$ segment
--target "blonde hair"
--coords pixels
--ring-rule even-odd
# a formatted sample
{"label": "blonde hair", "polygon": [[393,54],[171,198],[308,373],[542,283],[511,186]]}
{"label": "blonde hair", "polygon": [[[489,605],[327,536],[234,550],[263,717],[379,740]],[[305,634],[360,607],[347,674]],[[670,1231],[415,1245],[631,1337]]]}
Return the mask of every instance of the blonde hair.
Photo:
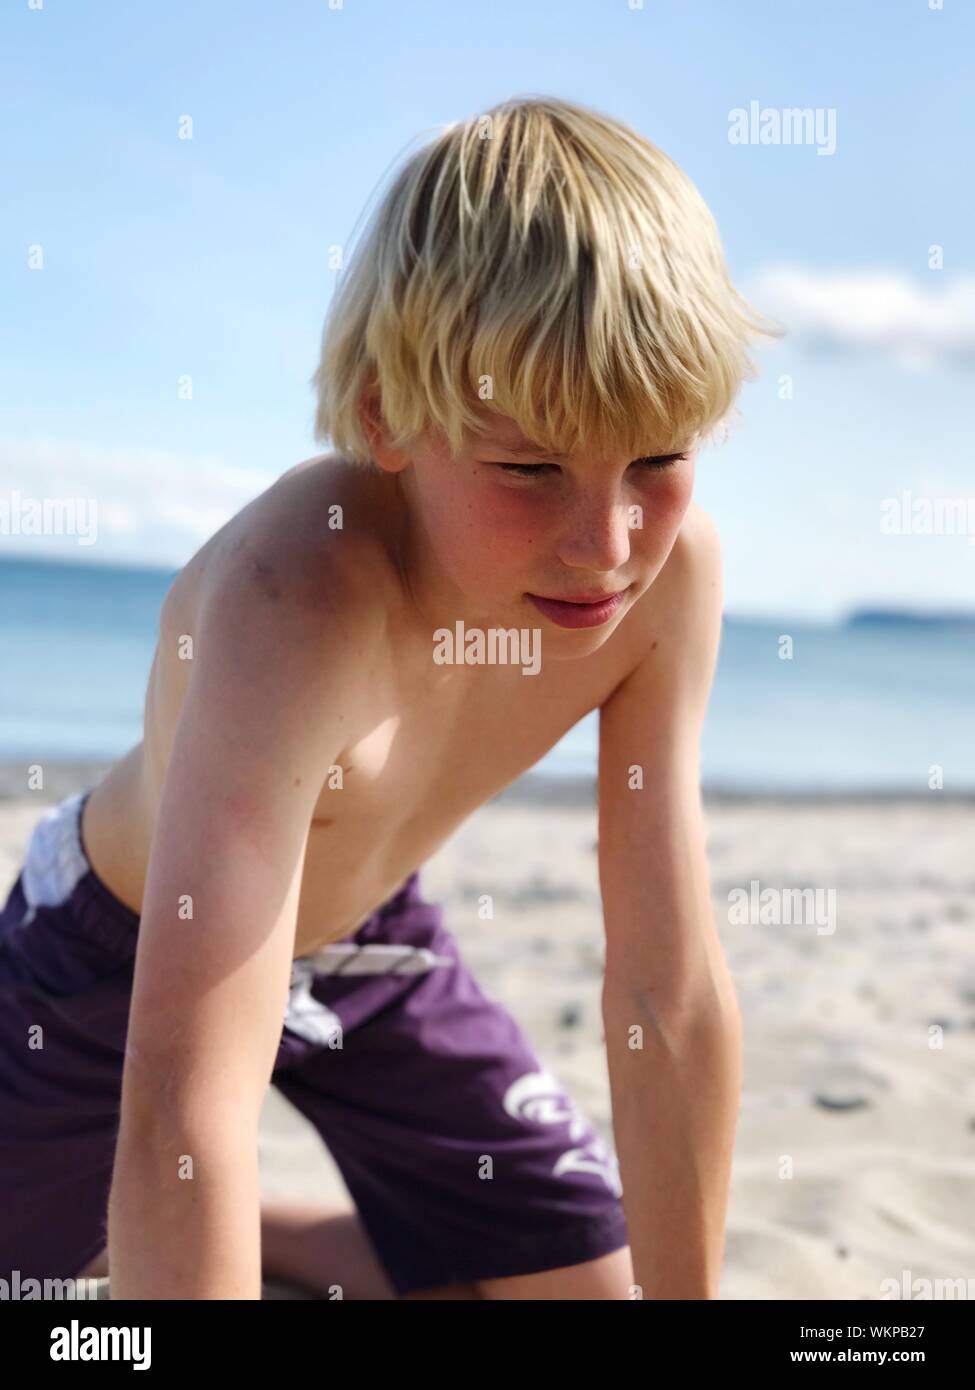
{"label": "blonde hair", "polygon": [[317,391],[315,439],[364,464],[374,457],[359,412],[369,392],[378,401],[384,433],[395,448],[407,447],[429,431],[442,431],[455,454],[483,427],[485,410],[513,417],[527,438],[549,452],[668,453],[708,438],[730,413],[742,381],[758,375],[746,349],[751,336],[779,336],[779,329],[755,314],[730,283],[715,221],[694,185],[672,160],[629,127],[596,111],[550,97],[511,98],[479,116],[451,124],[403,164],[341,274],[323,328],[319,366],[310,381]]}

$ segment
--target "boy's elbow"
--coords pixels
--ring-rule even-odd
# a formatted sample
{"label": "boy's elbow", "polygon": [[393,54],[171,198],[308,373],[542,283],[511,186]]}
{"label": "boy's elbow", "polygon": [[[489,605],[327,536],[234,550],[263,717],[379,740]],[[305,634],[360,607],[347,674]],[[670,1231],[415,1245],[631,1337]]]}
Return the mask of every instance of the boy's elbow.
{"label": "boy's elbow", "polygon": [[700,970],[685,972],[679,980],[641,982],[633,977],[623,979],[618,975],[604,977],[602,1000],[603,1014],[617,1020],[627,1011],[666,1026],[669,1033],[683,1028],[698,1033],[706,1027],[740,1034],[742,1029],[740,1005],[731,975],[722,955]]}

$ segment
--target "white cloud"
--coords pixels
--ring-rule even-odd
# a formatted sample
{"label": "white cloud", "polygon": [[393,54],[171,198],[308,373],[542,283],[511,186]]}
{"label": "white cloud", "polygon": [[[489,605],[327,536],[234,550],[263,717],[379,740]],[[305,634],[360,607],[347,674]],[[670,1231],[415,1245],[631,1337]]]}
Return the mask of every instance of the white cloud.
{"label": "white cloud", "polygon": [[3,536],[3,550],[45,558],[80,558],[172,567],[181,566],[209,536],[274,480],[276,474],[240,468],[212,455],[189,455],[157,449],[110,447],[48,437],[18,438],[0,437],[0,475],[5,480],[1,494],[9,503],[15,492],[23,499],[63,501],[83,499],[89,508],[94,504],[97,528],[95,545],[85,545],[80,556],[77,535]]}
{"label": "white cloud", "polygon": [[944,363],[975,367],[975,275],[958,275],[946,280],[943,272],[929,272],[926,282],[899,272],[880,269],[816,270],[786,265],[767,268],[748,283],[747,298],[759,309],[779,319],[789,330],[785,341],[827,352],[848,351],[886,355],[908,369],[927,370]]}

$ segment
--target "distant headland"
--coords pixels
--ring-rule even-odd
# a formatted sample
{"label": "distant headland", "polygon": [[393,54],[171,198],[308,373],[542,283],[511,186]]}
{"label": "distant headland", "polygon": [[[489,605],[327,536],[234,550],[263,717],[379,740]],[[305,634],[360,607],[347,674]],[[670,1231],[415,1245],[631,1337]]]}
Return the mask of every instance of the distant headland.
{"label": "distant headland", "polygon": [[913,610],[892,607],[888,608],[866,608],[853,610],[845,617],[844,626],[851,627],[905,626],[960,629],[975,631],[975,609]]}

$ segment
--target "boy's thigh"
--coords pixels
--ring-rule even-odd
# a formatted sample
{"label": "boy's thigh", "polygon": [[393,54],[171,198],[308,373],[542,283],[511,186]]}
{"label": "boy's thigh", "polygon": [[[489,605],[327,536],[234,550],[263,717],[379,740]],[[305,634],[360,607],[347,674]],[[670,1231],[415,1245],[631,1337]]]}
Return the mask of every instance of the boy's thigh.
{"label": "boy's thigh", "polygon": [[15,885],[0,915],[0,1271],[18,1270],[20,1280],[77,1277],[105,1249],[108,1201],[115,1155],[131,974],[111,959],[103,959],[92,943],[78,937],[78,921],[59,906],[46,906],[29,914],[23,897]]}
{"label": "boy's thigh", "polygon": [[[20,1270],[20,1281],[103,1276],[106,1272],[107,1214],[116,1149],[121,1085],[121,1062],[116,1076],[108,1077],[104,1068],[61,1070],[41,1074],[36,1058],[29,1066],[38,1085],[32,1098],[9,1086],[11,1053],[3,1044],[9,1030],[0,1027],[0,1051],[5,1051],[4,1077],[0,1079],[0,1271]],[[45,1043],[53,1052],[50,1026]],[[84,1092],[85,1081],[93,1083],[93,1092]]]}
{"label": "boy's thigh", "polygon": [[[308,1047],[302,1058],[274,1071],[274,1084],[314,1124],[335,1159],[369,1235],[398,1295],[469,1285],[502,1291],[506,1279],[550,1275],[527,1287],[567,1289],[575,1283],[622,1290],[628,1240],[616,1157],[535,1052],[507,1007],[485,994],[467,969],[452,935],[445,930],[439,909],[414,895],[401,914],[391,913],[351,944],[393,952],[398,946],[426,952],[424,968],[398,978],[315,975],[309,995],[341,1029],[339,1046]],[[306,995],[301,1027],[313,1025]],[[614,1252],[624,1252],[604,1266],[597,1263]]]}

